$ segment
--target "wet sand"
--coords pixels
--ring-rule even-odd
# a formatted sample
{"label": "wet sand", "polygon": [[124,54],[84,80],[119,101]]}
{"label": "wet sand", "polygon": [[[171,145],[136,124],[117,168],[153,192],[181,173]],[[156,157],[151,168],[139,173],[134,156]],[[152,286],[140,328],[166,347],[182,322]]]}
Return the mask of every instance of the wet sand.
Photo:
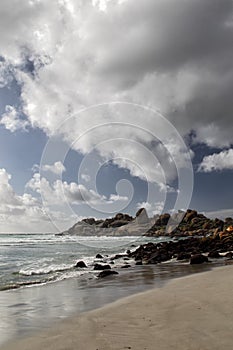
{"label": "wet sand", "polygon": [[173,280],[163,287],[122,299],[99,309],[88,312],[80,316],[73,317],[55,325],[51,328],[33,336],[4,345],[0,350],[74,350],[119,350],[123,349],[142,350],[169,349],[190,350],[206,350],[232,349],[233,319],[232,315],[233,309],[232,293],[233,289],[232,266],[226,266],[207,272]]}

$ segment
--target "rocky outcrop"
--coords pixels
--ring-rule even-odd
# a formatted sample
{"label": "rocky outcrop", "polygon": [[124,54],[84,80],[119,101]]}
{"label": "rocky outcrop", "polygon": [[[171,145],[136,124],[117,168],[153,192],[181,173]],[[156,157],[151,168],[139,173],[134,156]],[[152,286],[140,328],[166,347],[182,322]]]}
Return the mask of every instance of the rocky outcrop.
{"label": "rocky outcrop", "polygon": [[94,218],[90,218],[84,219],[71,227],[70,229],[57,235],[68,235],[91,236],[103,236],[101,235],[110,236],[137,236],[144,235],[148,230],[155,222],[154,218],[149,218],[145,209],[141,208],[137,213],[135,218],[127,214],[121,213],[116,214],[113,218],[108,218],[104,220],[95,220]]}
{"label": "rocky outcrop", "polygon": [[[225,221],[218,219],[211,219],[200,213],[195,210],[189,209],[185,212],[180,211],[172,215],[166,213],[150,218],[148,216],[145,208],[140,208],[137,212],[135,218],[125,213],[117,213],[114,217],[103,220],[97,220],[94,218],[87,218],[77,223],[68,230],[59,235],[102,236],[102,235],[111,236],[140,236],[157,237],[161,236],[176,237],[205,236],[214,235],[227,236],[227,234],[233,232],[233,218],[226,218]],[[179,222],[178,226],[175,225]]]}
{"label": "rocky outcrop", "polygon": [[[228,239],[224,238],[222,240],[219,236],[204,237],[200,238],[196,237],[192,237],[176,241],[171,241],[154,244],[155,243],[149,243],[142,245],[133,252],[129,253],[129,257],[134,258],[137,264],[155,264],[167,261],[171,259],[175,259],[180,261],[185,260],[189,260],[191,264],[203,263],[208,261],[207,253],[209,258],[216,259],[222,258],[224,257],[230,259],[233,255],[230,251],[233,251],[233,235],[229,234]],[[225,252],[230,252],[226,255],[220,254]]]}
{"label": "rocky outcrop", "polygon": [[[210,219],[194,210],[189,209],[185,212],[176,214],[172,217],[168,214],[164,214],[160,215],[153,226],[147,231],[145,235],[151,237],[165,236],[176,237],[199,236],[203,236],[213,234],[218,230],[217,232],[225,231],[229,225],[233,220],[229,218],[224,221],[217,219]],[[173,230],[169,230],[167,226],[170,219],[176,222],[177,218],[177,215],[181,215],[182,219],[177,227]]]}

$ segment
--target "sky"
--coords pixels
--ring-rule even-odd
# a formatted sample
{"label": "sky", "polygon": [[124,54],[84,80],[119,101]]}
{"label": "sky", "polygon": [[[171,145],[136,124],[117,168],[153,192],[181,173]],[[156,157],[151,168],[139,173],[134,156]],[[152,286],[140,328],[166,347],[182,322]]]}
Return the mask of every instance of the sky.
{"label": "sky", "polygon": [[1,0],[0,9],[0,233],[39,232],[58,232],[66,229],[85,217],[106,218],[120,211],[133,215],[141,207],[145,207],[150,215],[192,208],[213,217],[233,216],[233,22],[233,0],[10,0]]}

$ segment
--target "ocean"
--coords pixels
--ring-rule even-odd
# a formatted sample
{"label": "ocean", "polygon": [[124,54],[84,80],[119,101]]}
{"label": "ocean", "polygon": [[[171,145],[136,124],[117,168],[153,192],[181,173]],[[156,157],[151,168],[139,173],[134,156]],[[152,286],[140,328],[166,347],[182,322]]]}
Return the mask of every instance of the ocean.
{"label": "ocean", "polygon": [[[93,271],[93,262],[109,262],[109,258],[116,254],[123,253],[128,249],[135,249],[140,244],[150,241],[159,242],[168,238],[126,237],[95,237],[57,236],[50,234],[0,234],[0,345],[10,340],[30,334],[46,327],[63,318],[99,307],[123,297],[155,287],[160,287],[171,278],[184,276],[188,274],[210,269],[210,266],[193,266],[183,263],[167,263],[155,265],[139,266],[133,266],[135,262],[122,259],[116,260],[112,268],[117,269],[120,274],[109,278],[101,279],[96,278],[99,271]],[[83,260],[88,265],[87,269],[75,269],[76,261]],[[122,264],[131,264],[133,268],[121,269]],[[104,259],[94,258],[99,252]]]}
{"label": "ocean", "polygon": [[134,243],[139,244],[136,237],[124,237],[120,238],[110,237],[87,237],[89,238],[74,236],[56,236],[53,234],[0,234],[0,291],[22,287],[47,283],[82,276],[87,273],[89,278],[94,278],[96,273],[92,272],[92,266],[84,270],[74,268],[78,260],[84,260],[87,265],[91,264],[97,253],[110,256],[118,253],[122,253]]}

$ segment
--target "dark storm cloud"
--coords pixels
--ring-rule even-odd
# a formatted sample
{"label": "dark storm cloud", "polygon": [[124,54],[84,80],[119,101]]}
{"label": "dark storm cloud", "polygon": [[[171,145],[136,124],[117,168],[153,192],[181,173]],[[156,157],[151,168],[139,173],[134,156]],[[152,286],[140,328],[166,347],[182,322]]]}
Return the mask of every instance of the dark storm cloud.
{"label": "dark storm cloud", "polygon": [[[121,75],[121,73],[141,76],[153,72],[172,70],[178,69],[184,65],[207,65],[207,69],[211,67],[218,70],[223,68],[228,69],[228,65],[232,61],[233,49],[232,0],[226,0],[166,0],[161,1],[147,0],[142,2],[129,0],[122,6],[114,7],[108,16],[104,16],[97,21],[97,32],[93,33],[93,45],[97,35],[101,35],[101,41],[97,41],[98,45],[105,47],[108,52],[101,68],[103,72],[111,74],[115,73]],[[218,61],[223,59],[222,63],[219,68]]]}

